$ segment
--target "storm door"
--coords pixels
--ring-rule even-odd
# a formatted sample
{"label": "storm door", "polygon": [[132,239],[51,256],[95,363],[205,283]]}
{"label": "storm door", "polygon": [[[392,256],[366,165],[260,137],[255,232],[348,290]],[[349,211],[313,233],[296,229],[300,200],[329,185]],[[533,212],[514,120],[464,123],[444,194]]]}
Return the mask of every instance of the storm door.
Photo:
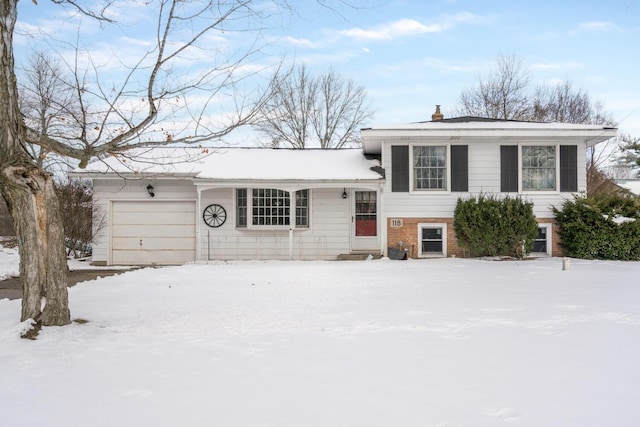
{"label": "storm door", "polygon": [[357,251],[371,250],[372,251],[379,251],[378,226],[378,199],[376,191],[353,191],[352,240],[352,250]]}

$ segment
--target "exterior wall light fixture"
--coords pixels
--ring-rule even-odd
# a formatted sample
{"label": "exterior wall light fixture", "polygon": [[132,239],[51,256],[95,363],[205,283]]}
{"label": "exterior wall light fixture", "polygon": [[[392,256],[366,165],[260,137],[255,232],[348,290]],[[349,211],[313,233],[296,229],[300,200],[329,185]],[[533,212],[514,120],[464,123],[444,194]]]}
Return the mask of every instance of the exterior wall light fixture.
{"label": "exterior wall light fixture", "polygon": [[155,196],[154,188],[150,183],[146,188],[150,196],[153,197]]}

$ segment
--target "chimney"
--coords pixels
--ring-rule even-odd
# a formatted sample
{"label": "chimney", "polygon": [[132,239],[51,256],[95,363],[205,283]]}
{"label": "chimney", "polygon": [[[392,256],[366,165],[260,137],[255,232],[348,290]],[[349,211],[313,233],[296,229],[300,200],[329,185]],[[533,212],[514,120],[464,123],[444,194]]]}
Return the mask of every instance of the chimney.
{"label": "chimney", "polygon": [[432,114],[432,121],[439,121],[444,119],[444,115],[442,114],[441,113],[440,109],[440,105],[436,105],[436,110],[434,114]]}

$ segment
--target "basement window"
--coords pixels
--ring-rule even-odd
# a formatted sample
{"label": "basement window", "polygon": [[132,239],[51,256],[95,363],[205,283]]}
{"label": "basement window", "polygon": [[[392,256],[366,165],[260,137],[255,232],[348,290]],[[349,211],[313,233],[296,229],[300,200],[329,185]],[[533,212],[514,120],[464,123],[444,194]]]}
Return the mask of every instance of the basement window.
{"label": "basement window", "polygon": [[420,223],[418,226],[418,257],[439,257],[446,256],[447,251],[446,244],[446,224],[442,223]]}

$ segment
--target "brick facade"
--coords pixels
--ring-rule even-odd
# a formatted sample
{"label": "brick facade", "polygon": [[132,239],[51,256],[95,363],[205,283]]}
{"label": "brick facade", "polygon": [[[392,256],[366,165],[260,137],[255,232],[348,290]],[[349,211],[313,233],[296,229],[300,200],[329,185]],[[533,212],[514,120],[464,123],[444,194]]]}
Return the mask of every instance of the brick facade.
{"label": "brick facade", "polygon": [[[406,249],[409,258],[418,258],[419,250],[419,246],[418,224],[428,223],[439,224],[446,224],[446,239],[447,251],[446,256],[465,257],[465,251],[458,246],[453,227],[453,218],[387,218],[387,244],[389,247]],[[548,223],[552,224],[552,256],[556,257],[565,255],[561,243],[558,225],[553,218],[538,218],[537,223]],[[402,226],[394,226],[393,222],[398,219],[402,219]]]}
{"label": "brick facade", "polygon": [[[409,258],[418,258],[419,248],[418,224],[425,223],[442,223],[446,224],[447,250],[447,257],[454,256],[464,257],[464,253],[458,245],[453,228],[453,218],[393,218],[387,220],[387,242],[389,247],[399,248],[402,241],[402,248],[406,248]],[[402,219],[402,227],[392,227],[392,219]]]}

